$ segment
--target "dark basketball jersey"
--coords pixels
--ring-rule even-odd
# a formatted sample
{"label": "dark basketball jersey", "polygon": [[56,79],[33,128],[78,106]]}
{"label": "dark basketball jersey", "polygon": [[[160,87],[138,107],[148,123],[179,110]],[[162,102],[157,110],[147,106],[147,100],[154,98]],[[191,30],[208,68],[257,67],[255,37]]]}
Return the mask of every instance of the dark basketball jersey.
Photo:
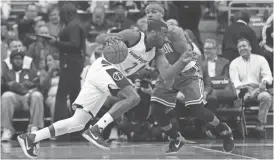
{"label": "dark basketball jersey", "polygon": [[[165,54],[168,61],[171,65],[175,63],[180,57],[181,56],[179,52],[175,51],[175,50],[171,42],[167,39],[166,38],[165,44],[164,42],[163,49]],[[174,80],[166,81],[165,81],[159,76],[155,85],[155,87],[164,88],[170,88],[174,82]]]}
{"label": "dark basketball jersey", "polygon": [[[166,81],[165,81],[159,76],[155,85],[156,88],[176,89],[179,89],[182,85],[186,84],[190,81],[197,79],[202,79],[203,77],[203,75],[201,67],[198,61],[192,61],[185,67],[185,71],[182,71],[180,75],[176,76],[176,78],[172,80]],[[169,40],[166,40],[166,41],[163,46],[163,49],[166,55],[166,57],[169,63],[172,65],[179,59],[180,59],[181,53],[180,53],[176,51],[175,50],[172,44]]]}

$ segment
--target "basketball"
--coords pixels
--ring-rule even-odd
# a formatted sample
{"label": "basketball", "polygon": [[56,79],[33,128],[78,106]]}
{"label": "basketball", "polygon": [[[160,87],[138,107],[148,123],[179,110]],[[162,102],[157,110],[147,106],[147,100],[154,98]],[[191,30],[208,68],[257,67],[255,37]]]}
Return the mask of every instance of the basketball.
{"label": "basketball", "polygon": [[103,51],[104,58],[109,62],[113,64],[118,64],[122,62],[126,59],[128,53],[128,49],[126,45],[123,41],[116,41],[118,42],[114,44],[112,43],[108,43],[104,46]]}

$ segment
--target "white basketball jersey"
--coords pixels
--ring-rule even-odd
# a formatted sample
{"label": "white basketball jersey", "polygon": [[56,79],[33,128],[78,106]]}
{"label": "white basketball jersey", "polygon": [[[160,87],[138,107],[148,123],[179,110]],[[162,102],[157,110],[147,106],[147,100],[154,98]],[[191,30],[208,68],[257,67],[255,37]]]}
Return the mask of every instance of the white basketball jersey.
{"label": "white basketball jersey", "polygon": [[155,47],[153,48],[148,52],[146,52],[145,39],[145,34],[142,32],[140,32],[141,36],[141,38],[140,40],[135,46],[128,48],[128,54],[126,58],[123,62],[119,64],[115,64],[114,66],[116,66],[125,76],[129,76],[137,72],[138,71],[152,60],[155,56]]}

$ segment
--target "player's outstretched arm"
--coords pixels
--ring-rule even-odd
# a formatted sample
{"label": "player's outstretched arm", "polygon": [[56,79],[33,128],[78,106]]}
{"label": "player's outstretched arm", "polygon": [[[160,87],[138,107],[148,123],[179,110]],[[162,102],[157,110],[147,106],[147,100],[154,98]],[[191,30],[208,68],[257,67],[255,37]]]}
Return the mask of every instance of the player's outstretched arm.
{"label": "player's outstretched arm", "polygon": [[155,59],[156,67],[160,73],[160,76],[165,80],[167,80],[174,79],[185,67],[193,58],[192,59],[192,54],[191,52],[187,52],[183,53],[179,60],[177,60],[177,62],[172,65],[170,65],[166,58],[164,53],[162,49],[161,49],[157,51],[161,53],[157,53],[158,55]]}
{"label": "player's outstretched arm", "polygon": [[187,38],[186,40],[185,34],[183,29],[177,26],[171,25],[169,25],[168,28],[168,34],[167,36],[170,41],[171,41],[173,46],[176,51],[182,54],[185,52],[189,51],[190,49],[188,45]]}
{"label": "player's outstretched arm", "polygon": [[[120,40],[124,42],[128,42],[130,44],[136,42],[134,41],[138,41],[139,37],[139,33],[131,29],[127,29],[125,30],[124,30],[118,33],[112,33],[104,34],[106,33],[101,34],[96,37],[95,41],[100,44],[105,44],[106,42],[115,43],[115,41],[116,41]],[[133,41],[135,42],[132,42]]]}

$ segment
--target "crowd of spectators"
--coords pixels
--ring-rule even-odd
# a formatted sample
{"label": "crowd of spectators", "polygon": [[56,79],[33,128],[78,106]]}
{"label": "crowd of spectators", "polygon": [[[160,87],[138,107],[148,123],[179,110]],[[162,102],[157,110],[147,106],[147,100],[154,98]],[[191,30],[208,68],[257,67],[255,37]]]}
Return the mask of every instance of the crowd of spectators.
{"label": "crowd of spectators", "polygon": [[[66,88],[71,86],[60,86],[60,51],[56,45],[52,45],[45,37],[52,36],[57,38],[64,27],[60,20],[60,7],[63,3],[48,4],[43,10],[33,3],[27,5],[23,16],[18,16],[16,20],[2,17],[1,30],[1,91],[2,97],[1,102],[2,132],[2,141],[9,141],[15,132],[13,125],[13,115],[16,110],[28,110],[30,118],[28,130],[33,131],[44,127],[44,115],[45,107],[49,109],[52,123],[59,119],[55,116],[59,114],[56,102],[58,87]],[[230,91],[236,88],[235,97],[244,87],[248,90],[243,100],[255,100],[259,101],[258,123],[255,130],[263,131],[268,112],[272,105],[273,92],[269,87],[272,83],[273,65],[273,13],[268,19],[262,31],[262,40],[260,44],[254,31],[248,26],[250,15],[245,12],[241,13],[235,22],[230,25],[224,32],[222,51],[218,47],[218,43],[215,39],[209,38],[202,43],[198,27],[201,16],[201,2],[174,2],[168,1],[163,3],[167,12],[165,19],[169,25],[179,25],[185,30],[185,34],[191,48],[200,56],[204,74],[205,91],[204,97],[208,102],[207,107],[214,111],[218,108],[218,102],[224,97],[212,86],[212,81],[220,78],[231,81]],[[137,20],[129,17],[129,7],[137,8],[141,12],[147,2],[135,3],[112,2],[107,8],[104,4],[96,3],[85,9],[88,15],[83,22],[85,38],[84,68],[80,77],[85,77],[88,66],[96,59],[102,55],[102,45],[95,43],[95,37],[101,33],[117,32],[130,28],[140,31],[146,31],[146,19],[142,13]],[[139,105],[127,113],[107,129],[106,138],[115,139],[123,137],[132,140],[166,140],[167,138],[155,121],[146,117],[149,111],[150,94],[158,74],[151,64],[141,76],[135,76],[130,79],[135,86],[142,99]],[[65,98],[67,111],[71,112],[72,94],[61,93]],[[98,117],[115,102],[115,97],[109,97]],[[178,121],[174,117],[174,125],[178,127]],[[177,97],[183,102],[183,95]],[[222,16],[224,11],[218,10]],[[224,23],[220,17],[219,20],[223,24]],[[65,77],[62,81],[66,81]]]}

